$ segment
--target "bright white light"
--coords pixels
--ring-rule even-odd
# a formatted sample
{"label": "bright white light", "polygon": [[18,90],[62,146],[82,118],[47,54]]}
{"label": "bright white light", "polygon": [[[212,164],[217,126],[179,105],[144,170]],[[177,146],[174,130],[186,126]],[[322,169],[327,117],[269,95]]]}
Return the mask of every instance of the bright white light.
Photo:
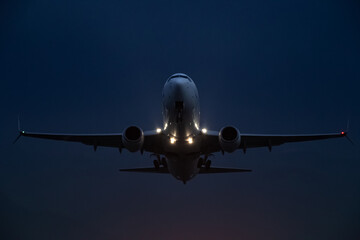
{"label": "bright white light", "polygon": [[162,130],[159,128],[157,128],[156,131],[157,133],[161,133]]}
{"label": "bright white light", "polygon": [[167,122],[166,124],[165,122],[164,129],[165,131],[168,126]]}
{"label": "bright white light", "polygon": [[199,127],[197,123],[194,123],[194,124],[197,130],[198,128],[199,130]]}
{"label": "bright white light", "polygon": [[207,129],[205,128],[203,128],[202,131],[202,133],[206,134],[207,133]]}
{"label": "bright white light", "polygon": [[193,138],[191,137],[190,136],[187,140],[189,144],[192,144],[193,142]]}
{"label": "bright white light", "polygon": [[173,144],[176,142],[176,139],[173,137],[170,138],[170,143]]}

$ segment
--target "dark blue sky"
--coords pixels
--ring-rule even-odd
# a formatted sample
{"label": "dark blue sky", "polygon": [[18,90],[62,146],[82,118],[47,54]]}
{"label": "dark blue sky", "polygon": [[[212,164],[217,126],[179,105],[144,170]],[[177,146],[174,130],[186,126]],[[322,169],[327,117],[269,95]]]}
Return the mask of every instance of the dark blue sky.
{"label": "dark blue sky", "polygon": [[[360,239],[360,148],[360,99],[359,95],[360,65],[360,5],[358,1],[320,1],[316,0],[282,1],[57,1],[1,1],[0,6],[0,132],[0,239],[278,239]],[[166,78],[176,72],[185,72],[196,82],[200,94],[202,126],[216,130],[227,124],[234,124],[241,132],[264,133],[317,133],[337,131],[346,128],[347,119],[351,121],[350,137],[358,144],[354,146],[344,139],[283,145],[269,153],[266,149],[251,149],[245,155],[241,152],[216,156],[212,165],[253,169],[253,173],[198,176],[185,186],[169,175],[118,173],[119,168],[152,166],[149,155],[131,154],[125,151],[120,155],[117,149],[99,148],[95,154],[91,147],[80,144],[21,138],[15,146],[11,143],[17,135],[17,115],[21,113],[22,127],[30,131],[87,133],[120,132],[132,123],[146,130],[161,126],[161,91]]]}

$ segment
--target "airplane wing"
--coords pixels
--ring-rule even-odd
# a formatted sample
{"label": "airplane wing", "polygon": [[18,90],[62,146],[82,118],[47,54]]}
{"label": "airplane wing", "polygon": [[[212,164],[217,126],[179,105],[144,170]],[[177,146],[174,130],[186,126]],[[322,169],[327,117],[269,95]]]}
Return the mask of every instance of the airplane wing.
{"label": "airplane wing", "polygon": [[100,146],[113,147],[122,147],[122,134],[118,133],[112,134],[72,134],[50,133],[42,133],[28,132],[22,131],[20,132],[21,136],[38,138],[56,140],[75,142],[79,142],[88,145]]}
{"label": "airplane wing", "polygon": [[[347,132],[342,132],[338,133],[316,134],[292,135],[282,135],[260,134],[241,134],[241,141],[238,149],[243,149],[244,153],[248,148],[264,147],[268,147],[271,152],[272,146],[277,146],[285,143],[310,141],[344,137],[347,135]],[[203,135],[203,142],[202,151],[206,154],[210,154],[214,152],[222,151],[221,147],[219,143],[219,132],[210,130],[208,134]]]}
{"label": "airplane wing", "polygon": [[[98,146],[119,148],[120,150],[125,147],[122,142],[122,133],[98,134],[73,134],[51,133],[39,133],[33,132],[19,131],[20,135],[15,141],[21,136],[37,138],[56,140],[63,141],[75,142],[79,142],[88,145],[92,145],[95,151]],[[154,131],[148,131],[144,133],[144,141],[143,150],[146,151],[157,153],[162,151],[162,147],[160,143],[162,140],[162,134],[158,134]]]}
{"label": "airplane wing", "polygon": [[[227,168],[217,168],[211,167],[209,168],[201,167],[199,171],[199,174],[221,173],[228,173],[247,172],[252,172],[252,170],[248,169]],[[149,173],[169,173],[168,169],[165,167],[161,167],[157,169],[157,168],[152,167],[150,168],[143,168],[123,169],[119,169],[119,171],[126,172],[130,172]]]}
{"label": "airplane wing", "polygon": [[[339,132],[341,133],[318,134],[296,135],[282,135],[260,134],[241,134],[241,142],[238,149],[243,149],[244,153],[248,148],[263,147],[268,147],[270,151],[273,146],[277,146],[285,143],[317,140],[333,138],[345,137],[348,132]],[[70,134],[48,133],[41,133],[20,131],[20,135],[15,141],[21,136],[64,141],[77,142],[93,146],[95,151],[98,146],[119,148],[120,151],[124,146],[122,142],[122,133],[104,134]],[[165,135],[156,133],[156,131],[146,131],[144,134],[144,138],[143,151],[145,151],[160,154],[164,154],[163,144],[166,139]],[[202,140],[201,151],[202,154],[210,154],[216,152],[222,151],[219,141],[219,131],[208,131],[208,133],[201,135]]]}

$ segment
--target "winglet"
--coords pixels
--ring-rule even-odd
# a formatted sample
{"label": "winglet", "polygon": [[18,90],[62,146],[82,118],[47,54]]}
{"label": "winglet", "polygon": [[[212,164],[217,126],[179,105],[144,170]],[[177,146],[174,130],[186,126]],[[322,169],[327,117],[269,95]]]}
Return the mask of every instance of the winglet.
{"label": "winglet", "polygon": [[345,132],[343,131],[342,130],[341,135],[345,136],[348,141],[353,145],[355,145],[355,143],[350,139],[348,135],[350,122],[348,118],[346,130]]}
{"label": "winglet", "polygon": [[20,118],[18,114],[18,130],[19,134],[15,140],[13,142],[14,145],[22,135],[24,132],[25,131],[21,131],[20,122]]}
{"label": "winglet", "polygon": [[343,136],[347,137],[347,135],[349,131],[349,121],[348,119],[347,124],[346,130],[342,130],[340,133],[341,136]]}
{"label": "winglet", "polygon": [[20,122],[20,118],[18,114],[18,131],[21,132]]}
{"label": "winglet", "polygon": [[15,140],[14,139],[13,144],[15,144],[22,135],[21,134],[20,132],[19,134]]}

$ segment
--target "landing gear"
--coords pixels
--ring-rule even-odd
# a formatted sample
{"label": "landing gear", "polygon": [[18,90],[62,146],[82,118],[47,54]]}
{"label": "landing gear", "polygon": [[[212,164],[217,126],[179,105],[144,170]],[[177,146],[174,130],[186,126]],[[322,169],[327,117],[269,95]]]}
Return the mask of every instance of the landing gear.
{"label": "landing gear", "polygon": [[164,157],[162,157],[160,162],[162,166],[163,165],[164,167],[168,167],[167,166],[166,158]]}
{"label": "landing gear", "polygon": [[200,168],[204,166],[207,169],[209,169],[211,165],[211,160],[208,160],[209,155],[205,155],[205,157],[203,158],[200,157],[197,164],[197,167]]}
{"label": "landing gear", "polygon": [[211,164],[211,160],[207,160],[205,163],[205,168],[208,169],[210,168]]}
{"label": "landing gear", "polygon": [[204,159],[203,158],[199,158],[198,162],[197,167],[200,168],[204,165]]}
{"label": "landing gear", "polygon": [[158,160],[154,160],[153,163],[155,168],[158,169],[159,169],[160,165]]}
{"label": "landing gear", "polygon": [[157,157],[156,158],[153,162],[155,168],[158,169],[161,167],[159,166],[167,167],[167,162],[165,157],[163,157],[161,158],[159,154],[153,154],[149,155],[152,157],[153,156]]}

